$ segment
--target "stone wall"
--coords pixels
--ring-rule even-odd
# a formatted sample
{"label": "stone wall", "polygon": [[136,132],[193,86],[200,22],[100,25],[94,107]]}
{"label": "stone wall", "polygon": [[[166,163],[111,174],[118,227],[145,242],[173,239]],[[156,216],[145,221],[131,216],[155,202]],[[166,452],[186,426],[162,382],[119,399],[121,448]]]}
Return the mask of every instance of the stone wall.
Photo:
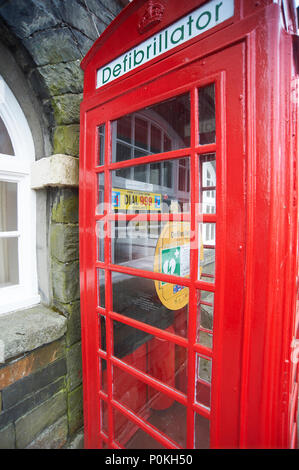
{"label": "stone wall", "polygon": [[[65,446],[72,435],[83,427],[80,310],[78,229],[78,182],[53,184],[44,181],[37,193],[39,211],[37,223],[38,247],[39,282],[42,301],[48,308],[41,311],[46,318],[50,311],[54,312],[65,321],[65,330],[59,339],[48,338],[39,346],[23,347],[21,354],[10,355],[0,367],[0,448],[57,448]],[[98,36],[121,10],[126,2],[113,0],[0,0],[0,41],[10,52],[23,74],[34,99],[34,106],[40,126],[39,143],[35,137],[36,125],[31,126],[36,149],[36,160],[55,157],[63,159],[67,156],[79,158],[79,111],[83,88],[83,74],[80,68],[80,62]],[[4,79],[12,79],[9,84],[16,94],[12,73]],[[30,125],[33,114],[23,109]],[[11,322],[15,321],[12,313]],[[16,341],[23,336],[16,336]]]}

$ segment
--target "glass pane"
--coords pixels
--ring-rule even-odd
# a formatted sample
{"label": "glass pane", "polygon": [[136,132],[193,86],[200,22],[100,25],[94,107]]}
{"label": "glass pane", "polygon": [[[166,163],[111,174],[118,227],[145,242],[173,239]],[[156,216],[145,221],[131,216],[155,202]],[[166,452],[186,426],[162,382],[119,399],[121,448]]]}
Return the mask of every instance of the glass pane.
{"label": "glass pane", "polygon": [[99,440],[100,444],[100,449],[109,449],[109,448],[108,444],[103,440],[105,439],[101,439]]}
{"label": "glass pane", "polygon": [[[115,171],[112,171],[112,198],[114,210],[123,213],[127,212],[132,213],[152,212],[159,213],[188,212],[190,209],[190,165],[189,158],[184,158],[158,163],[153,163],[145,165],[140,165]],[[102,181],[102,187],[104,186],[104,181]]]}
{"label": "glass pane", "polygon": [[202,155],[199,157],[200,171],[201,176],[200,179],[201,180],[200,191],[201,191],[200,196],[201,209],[202,213],[207,214],[216,214],[216,154],[211,154],[209,155]]}
{"label": "glass pane", "polygon": [[[146,373],[172,387],[176,388],[185,393],[187,388],[187,377],[186,373],[187,359],[187,353],[186,349],[168,341],[160,339],[142,331],[121,323],[113,321],[114,347],[114,355],[118,358],[142,372]],[[173,332],[171,325],[166,331]]]}
{"label": "glass pane", "polygon": [[212,334],[213,327],[214,305],[214,293],[202,290],[197,292],[197,330],[196,341],[201,344],[207,347],[212,348],[212,343],[213,339]]}
{"label": "glass pane", "polygon": [[195,379],[196,383],[195,390],[195,401],[198,403],[210,408],[211,388],[212,361],[211,359],[201,356],[198,353],[196,356],[196,370]]}
{"label": "glass pane", "polygon": [[97,274],[98,280],[97,285],[98,283],[98,306],[104,308],[105,308],[105,271],[102,269],[97,269]]}
{"label": "glass pane", "polygon": [[[164,330],[169,329],[174,333],[184,337],[187,337],[188,317],[188,313],[189,307],[188,303],[176,310],[172,310],[166,307],[171,299],[166,300],[164,305],[158,296],[156,290],[161,283],[148,279],[126,275],[119,273],[112,273],[113,297],[113,310],[118,313]],[[179,295],[184,289],[188,302],[189,294],[189,289],[180,286],[170,285]]]}
{"label": "glass pane", "polygon": [[[114,384],[113,389],[114,399],[118,401],[127,408],[135,413],[142,419],[153,425],[157,430],[162,432],[168,436],[174,441],[184,448],[186,447],[186,408],[172,398],[146,384],[135,377],[120,369],[114,366],[113,371]],[[135,445],[141,445],[142,443],[137,431],[133,439]],[[180,422],[180,426],[176,425]]]}
{"label": "glass pane", "polygon": [[13,285],[19,284],[18,254],[18,237],[13,237],[11,238],[0,238],[0,287],[7,287]]}
{"label": "glass pane", "polygon": [[198,91],[199,115],[199,144],[202,145],[212,143],[214,143],[216,139],[215,111],[215,88],[214,84],[212,84],[201,88]]}
{"label": "glass pane", "polygon": [[104,431],[107,435],[108,433],[108,407],[107,403],[103,400],[100,400],[100,417],[101,431]]}
{"label": "glass pane", "polygon": [[100,333],[99,344],[100,349],[101,349],[106,352],[106,317],[103,315],[99,315],[99,329]]}
{"label": "glass pane", "polygon": [[188,147],[190,146],[190,100],[189,93],[187,93],[163,102],[150,106],[139,111],[122,117],[112,123],[112,161],[117,162],[132,158],[136,158],[150,154],[154,154],[177,149]]}
{"label": "glass pane", "polygon": [[104,246],[105,226],[105,222],[104,220],[100,220],[96,222],[96,226],[97,246],[97,257],[98,261],[103,262],[104,262]]}
{"label": "glass pane", "polygon": [[141,221],[136,220],[112,222],[111,234],[112,240],[112,263],[118,264],[155,272],[183,277],[188,277],[190,270],[190,222],[175,222]]}
{"label": "glass pane", "polygon": [[120,445],[126,449],[165,449],[165,447],[152,437],[127,418],[126,416],[116,409],[113,409],[114,429],[115,439]]}
{"label": "glass pane", "polygon": [[105,125],[102,125],[98,127],[98,165],[100,165],[100,166],[104,164],[105,146]]}
{"label": "glass pane", "polygon": [[18,228],[17,203],[17,183],[8,182],[0,181],[0,232],[7,231],[16,231]]}
{"label": "glass pane", "polygon": [[135,116],[135,144],[137,148],[142,149],[147,151],[149,146],[148,140],[149,136],[149,124],[148,120],[142,119]]}
{"label": "glass pane", "polygon": [[15,154],[13,148],[12,143],[5,125],[3,121],[0,116],[0,154],[13,155]]}
{"label": "glass pane", "polygon": [[104,359],[100,358],[99,360],[100,374],[100,387],[101,391],[107,394],[107,361]]}
{"label": "glass pane", "polygon": [[97,203],[96,214],[103,214],[104,212],[105,205],[104,204],[104,173],[100,173],[99,175],[98,173],[98,198]]}
{"label": "glass pane", "polygon": [[216,223],[199,223],[199,232],[200,242],[201,246],[199,260],[200,258],[199,269],[199,274],[198,272],[199,279],[205,282],[215,282],[215,255],[216,233]]}
{"label": "glass pane", "polygon": [[195,449],[208,449],[210,446],[210,420],[204,417],[199,414],[195,413]]}

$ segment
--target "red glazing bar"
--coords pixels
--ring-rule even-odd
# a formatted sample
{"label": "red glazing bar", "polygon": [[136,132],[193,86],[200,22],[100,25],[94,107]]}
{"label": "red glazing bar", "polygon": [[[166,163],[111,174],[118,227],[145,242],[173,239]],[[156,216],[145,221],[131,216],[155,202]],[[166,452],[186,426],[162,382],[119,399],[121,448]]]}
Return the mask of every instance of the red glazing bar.
{"label": "red glazing bar", "polygon": [[199,303],[200,305],[204,305],[213,307],[213,303],[204,301],[200,301]]}
{"label": "red glazing bar", "polygon": [[199,196],[199,172],[198,161],[194,149],[197,142],[198,128],[198,95],[197,88],[191,89],[191,104],[190,108],[191,114],[191,127],[190,131],[191,137],[191,160],[190,164],[191,192],[191,220],[190,229],[195,239],[190,241],[195,249],[190,249],[190,276],[189,309],[188,334],[189,345],[188,350],[188,362],[187,366],[188,374],[188,380],[187,397],[188,401],[187,410],[187,448],[194,448],[194,415],[193,408],[195,384],[195,353],[191,347],[195,343],[196,327],[197,304],[196,299],[196,289],[193,282],[197,279],[198,263],[198,225],[196,222],[196,217],[198,208]]}
{"label": "red glazing bar", "polygon": [[[129,213],[131,212],[123,213],[112,212],[108,214],[97,214],[94,218],[98,221],[102,220],[117,221],[128,221],[132,220],[141,221],[166,221],[164,222],[173,221],[184,221],[188,222],[191,221],[191,217],[190,213],[173,213],[169,214],[165,213]],[[207,223],[216,223],[217,219],[216,214],[203,214],[196,216],[196,222]]]}
{"label": "red glazing bar", "polygon": [[179,391],[151,376],[134,368],[134,367],[129,365],[125,363],[121,360],[113,356],[111,359],[112,364],[118,367],[124,371],[159,391],[172,398],[178,402],[185,406],[187,405],[187,399],[186,395]]}
{"label": "red glazing bar", "polygon": [[[106,338],[107,360],[107,381],[108,403],[108,427],[109,445],[112,446],[114,435],[113,412],[111,403],[113,386],[112,379],[111,363],[110,359],[112,354],[112,327],[110,318],[108,313],[111,309],[112,296],[111,281],[111,272],[105,269],[105,292],[106,314]],[[110,207],[111,199],[110,174],[108,167],[111,157],[111,129],[110,122],[107,122],[106,127],[105,152],[104,173],[105,177],[104,194],[104,202],[106,203],[106,207]],[[106,235],[104,241],[104,246],[105,266],[110,260],[110,247],[111,241],[110,236],[110,226],[106,221]]]}
{"label": "red glazing bar", "polygon": [[100,390],[98,394],[100,399],[102,399],[102,400],[106,402],[104,403],[108,403],[108,397],[104,392]]}
{"label": "red glazing bar", "polygon": [[107,360],[107,352],[104,351],[100,349],[98,351],[98,356],[99,354],[100,358]]}
{"label": "red glazing bar", "polygon": [[193,410],[204,417],[208,419],[211,419],[211,414],[209,409],[204,406],[199,404],[200,403],[194,403],[193,406]]}
{"label": "red glazing bar", "polygon": [[153,280],[158,280],[173,284],[176,284],[188,287],[192,284],[189,278],[182,278],[177,276],[164,274],[156,272],[148,271],[130,267],[126,267],[119,265],[110,264],[106,267],[112,271],[131,275],[133,276],[142,277]]}
{"label": "red glazing bar", "polygon": [[[108,169],[111,171],[116,170],[121,168],[125,168],[135,166],[167,160],[185,158],[190,156],[190,148],[185,148],[157,154],[153,154],[141,157],[131,159],[119,162],[114,162],[108,165]],[[99,173],[104,170],[100,167],[99,167],[95,169],[97,173]]]}
{"label": "red glazing bar", "polygon": [[210,274],[202,272],[201,276],[204,277],[213,279],[216,277],[212,274]]}
{"label": "red glazing bar", "polygon": [[211,143],[211,144],[202,145],[200,146],[196,146],[195,149],[194,149],[197,154],[202,155],[202,154],[215,153],[216,151],[216,145],[215,143]]}
{"label": "red glazing bar", "polygon": [[142,322],[112,311],[109,312],[111,318],[125,324],[159,337],[159,338],[168,340],[180,346],[184,347],[188,347],[188,341],[184,338],[175,334],[170,332],[164,331],[158,328]]}
{"label": "red glazing bar", "polygon": [[190,214],[186,213],[170,213],[172,214],[164,213],[129,213],[131,212],[123,213],[119,213],[111,213],[106,216],[102,214],[96,216],[96,220],[100,220],[104,219],[112,221],[128,221],[132,220],[141,221],[166,221],[164,222],[173,221],[190,221],[191,219]]}
{"label": "red glazing bar", "polygon": [[113,406],[130,420],[160,443],[167,448],[172,449],[174,448],[181,449],[181,448],[176,442],[171,439],[165,434],[160,431],[151,424],[144,421],[134,413],[126,408],[115,400],[113,400]]}
{"label": "red glazing bar", "polygon": [[208,357],[212,359],[213,357],[213,350],[209,348],[198,343],[196,343],[196,338],[193,344],[193,348],[195,352]]}

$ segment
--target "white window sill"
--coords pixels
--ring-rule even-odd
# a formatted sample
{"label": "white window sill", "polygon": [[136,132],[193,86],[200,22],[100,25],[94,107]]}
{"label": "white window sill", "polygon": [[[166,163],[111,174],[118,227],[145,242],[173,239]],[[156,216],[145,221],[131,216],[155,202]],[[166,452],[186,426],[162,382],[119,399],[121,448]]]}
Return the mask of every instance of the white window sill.
{"label": "white window sill", "polygon": [[[4,315],[11,315],[14,311],[22,309],[22,310],[27,309],[36,305],[40,303],[40,296],[38,295],[32,296],[18,300],[18,299],[12,301],[13,296],[9,294],[9,298],[10,300],[8,304],[1,302],[0,307],[0,320],[3,314]],[[3,300],[2,293],[1,291],[1,300]],[[8,286],[7,290],[10,289]],[[12,289],[15,287],[10,288]]]}

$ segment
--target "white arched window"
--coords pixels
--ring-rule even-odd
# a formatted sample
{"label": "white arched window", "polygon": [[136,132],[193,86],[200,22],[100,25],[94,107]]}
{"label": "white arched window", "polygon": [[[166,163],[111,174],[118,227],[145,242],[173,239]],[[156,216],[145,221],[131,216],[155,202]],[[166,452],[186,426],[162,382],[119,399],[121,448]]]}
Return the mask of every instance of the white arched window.
{"label": "white arched window", "polygon": [[32,136],[25,116],[15,97],[0,75],[0,314],[34,305],[40,301],[37,286],[36,261],[36,217],[35,194],[30,188],[30,167],[34,159],[34,146]]}

